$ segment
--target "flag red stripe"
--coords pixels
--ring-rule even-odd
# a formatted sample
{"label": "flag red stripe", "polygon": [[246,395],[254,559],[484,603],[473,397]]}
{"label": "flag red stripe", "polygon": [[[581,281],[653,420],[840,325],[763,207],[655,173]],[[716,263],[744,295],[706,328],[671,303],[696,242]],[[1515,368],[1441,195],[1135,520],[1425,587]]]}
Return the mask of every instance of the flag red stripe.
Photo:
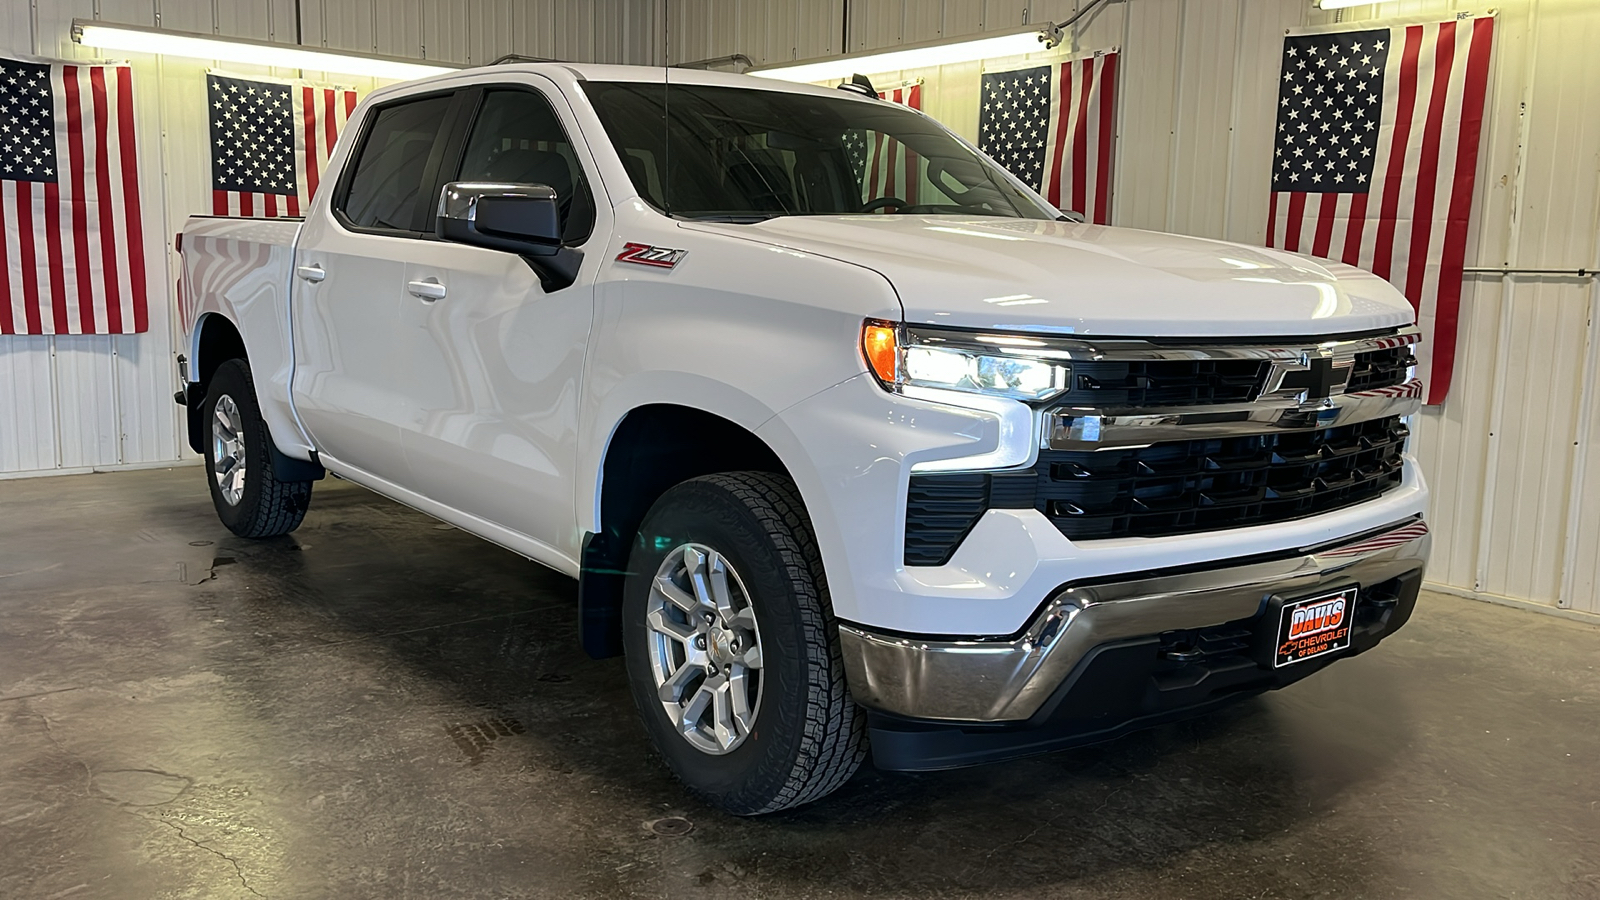
{"label": "flag red stripe", "polygon": [[25,307],[25,316],[28,334],[43,334],[39,303],[36,249],[34,241],[32,183],[27,181],[15,182],[16,189],[20,261]]}
{"label": "flag red stripe", "polygon": [[1389,157],[1378,223],[1372,271],[1380,277],[1388,279],[1392,270],[1392,254],[1405,157],[1416,100],[1418,75],[1418,61],[1423,30],[1421,26],[1406,27],[1406,38],[1402,61],[1393,139],[1388,150]]}
{"label": "flag red stripe", "polygon": [[1269,196],[1269,212],[1266,242],[1267,248],[1274,248],[1276,244],[1277,211],[1280,193],[1272,190]]}
{"label": "flag red stripe", "polygon": [[1097,224],[1109,224],[1109,203],[1112,163],[1112,136],[1114,125],[1116,54],[1109,54],[1103,58],[1101,75],[1098,167],[1096,185],[1094,214],[1091,221]]}
{"label": "flag red stripe", "polygon": [[[112,202],[112,193],[108,143],[108,98],[105,85],[103,67],[90,67],[90,79],[95,133],[99,139],[96,143],[95,169],[99,219],[99,241],[104,278],[107,317],[106,330],[110,333],[123,333],[121,299],[122,295],[116,243],[114,239],[116,203]],[[132,252],[142,252],[142,247]]]}
{"label": "flag red stripe", "polygon": [[1072,209],[1081,213],[1088,213],[1087,195],[1088,117],[1094,77],[1094,60],[1091,56],[1082,61],[1082,82],[1079,92],[1079,110],[1074,132],[1072,159]]}
{"label": "flag red stripe", "polygon": [[48,182],[43,184],[46,243],[52,314],[56,334],[70,333],[65,294],[62,234],[60,219],[61,206],[58,183]]}
{"label": "flag red stripe", "polygon": [[269,193],[264,195],[263,200],[265,215],[270,218],[274,218],[278,216],[277,207],[277,195]]}
{"label": "flag red stripe", "polygon": [[867,181],[868,189],[868,199],[876,199],[882,196],[879,185],[879,168],[885,140],[885,136],[879,132],[874,139],[874,147],[871,153],[869,173]]}
{"label": "flag red stripe", "polygon": [[72,227],[73,256],[75,268],[80,332],[87,334],[96,333],[93,284],[90,275],[89,241],[84,177],[85,159],[83,143],[83,121],[76,66],[62,66],[68,137],[68,159],[66,163],[71,177],[72,197],[69,211]]}
{"label": "flag red stripe", "polygon": [[1457,336],[1464,256],[1477,163],[1492,40],[1493,18],[1483,17],[1475,20],[1469,48],[1463,93],[1463,106],[1454,177],[1442,253],[1434,332],[1433,359],[1428,386],[1430,403],[1443,401],[1452,380]]}
{"label": "flag red stripe", "polygon": [[10,270],[7,242],[2,238],[7,229],[5,204],[0,201],[0,334],[18,334],[12,311],[13,296],[11,290]]}
{"label": "flag red stripe", "polygon": [[1317,222],[1311,251],[1313,255],[1320,257],[1327,257],[1335,220],[1338,194],[1330,193],[1322,193],[1320,199],[1317,214]]}
{"label": "flag red stripe", "polygon": [[[344,91],[345,109],[345,116],[347,120],[353,113],[357,104],[356,92],[352,91]],[[329,142],[329,151],[332,152],[333,142]]]}
{"label": "flag red stripe", "polygon": [[229,199],[228,192],[220,190],[213,190],[213,215],[225,216],[229,214]]}
{"label": "flag red stripe", "polygon": [[315,195],[320,174],[318,165],[315,134],[316,117],[314,91],[309,87],[302,87],[302,108],[305,161],[305,176],[308,199]]}
{"label": "flag red stripe", "polygon": [[130,287],[136,332],[145,332],[148,328],[148,312],[146,300],[146,280],[137,166],[131,74],[131,68],[122,67],[117,71],[117,111],[119,146],[122,171],[122,190],[127,227],[125,233],[130,272]]}
{"label": "flag red stripe", "polygon": [[1058,71],[1058,99],[1056,128],[1053,163],[1047,177],[1045,197],[1050,203],[1059,207],[1061,203],[1061,173],[1064,162],[1063,156],[1066,151],[1072,83],[1072,67],[1070,62],[1061,64]]}
{"label": "flag red stripe", "polygon": [[885,183],[885,195],[898,196],[898,177],[897,165],[899,154],[900,144],[899,140],[890,140],[888,147],[888,157],[886,162]]}
{"label": "flag red stripe", "polygon": [[299,206],[299,199],[298,195],[289,195],[285,197],[286,203],[286,215],[290,217],[300,217],[301,213]]}
{"label": "flag red stripe", "polygon": [[246,192],[238,192],[240,215],[248,218],[254,214],[253,201],[253,194]]}
{"label": "flag red stripe", "polygon": [[324,128],[325,146],[330,152],[336,141],[338,128],[335,116],[335,91],[331,89],[324,90],[325,98],[325,115]]}
{"label": "flag red stripe", "polygon": [[1437,186],[1445,103],[1454,61],[1456,22],[1448,21],[1440,25],[1435,52],[1434,75],[1427,115],[1425,121],[1413,211],[1410,256],[1404,293],[1416,309],[1421,310],[1427,253],[1432,235],[1433,215]]}
{"label": "flag red stripe", "polygon": [[1305,205],[1307,196],[1304,192],[1290,192],[1289,197],[1289,204],[1287,214],[1287,224],[1284,242],[1284,249],[1294,252],[1298,252]]}
{"label": "flag red stripe", "polygon": [[1350,266],[1359,265],[1361,244],[1364,230],[1369,195],[1365,193],[1353,194],[1350,210],[1347,217],[1347,228],[1345,244],[1341,260]]}
{"label": "flag red stripe", "polygon": [[[918,204],[921,175],[917,154],[908,147],[905,151],[906,193],[904,199],[913,205]],[[921,110],[921,84],[914,84],[909,89],[906,100],[907,105],[914,109]]]}

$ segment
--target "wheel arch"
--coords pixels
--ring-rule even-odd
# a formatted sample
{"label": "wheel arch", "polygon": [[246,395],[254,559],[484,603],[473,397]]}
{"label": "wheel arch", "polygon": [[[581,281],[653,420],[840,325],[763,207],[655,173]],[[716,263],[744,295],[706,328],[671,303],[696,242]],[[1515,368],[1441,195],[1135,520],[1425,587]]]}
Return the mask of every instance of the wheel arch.
{"label": "wheel arch", "polygon": [[631,408],[614,426],[599,459],[595,527],[584,536],[579,583],[580,632],[584,650],[597,659],[621,653],[621,599],[628,558],[638,527],[655,501],[672,486],[698,476],[729,471],[765,471],[793,478],[776,451],[749,428],[723,416],[680,403],[658,402]]}
{"label": "wheel arch", "polygon": [[207,388],[218,367],[228,360],[236,358],[248,360],[248,352],[239,328],[228,316],[219,312],[212,311],[203,313],[196,322],[191,338],[188,361],[190,382],[185,386],[188,443],[193,451],[204,454],[204,429],[201,415]]}

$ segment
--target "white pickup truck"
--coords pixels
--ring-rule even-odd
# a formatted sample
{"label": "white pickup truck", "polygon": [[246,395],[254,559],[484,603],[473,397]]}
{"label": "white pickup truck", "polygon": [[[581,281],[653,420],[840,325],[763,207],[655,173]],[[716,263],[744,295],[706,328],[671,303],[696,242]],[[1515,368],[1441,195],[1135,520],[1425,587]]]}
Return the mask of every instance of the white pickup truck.
{"label": "white pickup truck", "polygon": [[[376,89],[359,107],[304,221],[192,217],[180,237],[189,332],[179,395],[222,522],[242,537],[292,532],[326,470],[576,578],[584,647],[595,656],[623,654],[644,725],[671,770],[697,795],[736,814],[765,813],[817,799],[843,784],[867,756],[890,771],[947,768],[1097,741],[1276,688],[1376,644],[1409,618],[1427,560],[1426,487],[1407,446],[1407,418],[1420,407],[1412,308],[1385,281],[1353,268],[1257,247],[1084,224],[1062,213],[932,118],[866,94],[719,74],[630,67],[519,63]],[[882,195],[875,168],[892,166],[911,197]]]}

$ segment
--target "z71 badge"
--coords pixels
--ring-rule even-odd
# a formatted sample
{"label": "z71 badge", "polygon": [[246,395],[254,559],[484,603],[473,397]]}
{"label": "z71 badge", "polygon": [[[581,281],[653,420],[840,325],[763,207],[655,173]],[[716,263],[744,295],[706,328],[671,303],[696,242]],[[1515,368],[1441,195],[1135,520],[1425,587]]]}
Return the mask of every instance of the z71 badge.
{"label": "z71 badge", "polygon": [[659,247],[638,243],[628,242],[621,253],[616,257],[616,261],[672,269],[687,255],[687,250]]}

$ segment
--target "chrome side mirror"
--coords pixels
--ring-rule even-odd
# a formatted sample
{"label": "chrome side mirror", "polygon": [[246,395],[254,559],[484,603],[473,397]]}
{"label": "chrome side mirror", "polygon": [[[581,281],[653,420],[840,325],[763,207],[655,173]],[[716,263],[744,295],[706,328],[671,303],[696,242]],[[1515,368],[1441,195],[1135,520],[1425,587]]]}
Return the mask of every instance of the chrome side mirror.
{"label": "chrome side mirror", "polygon": [[557,193],[549,186],[533,184],[451,182],[442,189],[434,231],[440,239],[528,256],[548,257],[557,255],[563,249]]}

